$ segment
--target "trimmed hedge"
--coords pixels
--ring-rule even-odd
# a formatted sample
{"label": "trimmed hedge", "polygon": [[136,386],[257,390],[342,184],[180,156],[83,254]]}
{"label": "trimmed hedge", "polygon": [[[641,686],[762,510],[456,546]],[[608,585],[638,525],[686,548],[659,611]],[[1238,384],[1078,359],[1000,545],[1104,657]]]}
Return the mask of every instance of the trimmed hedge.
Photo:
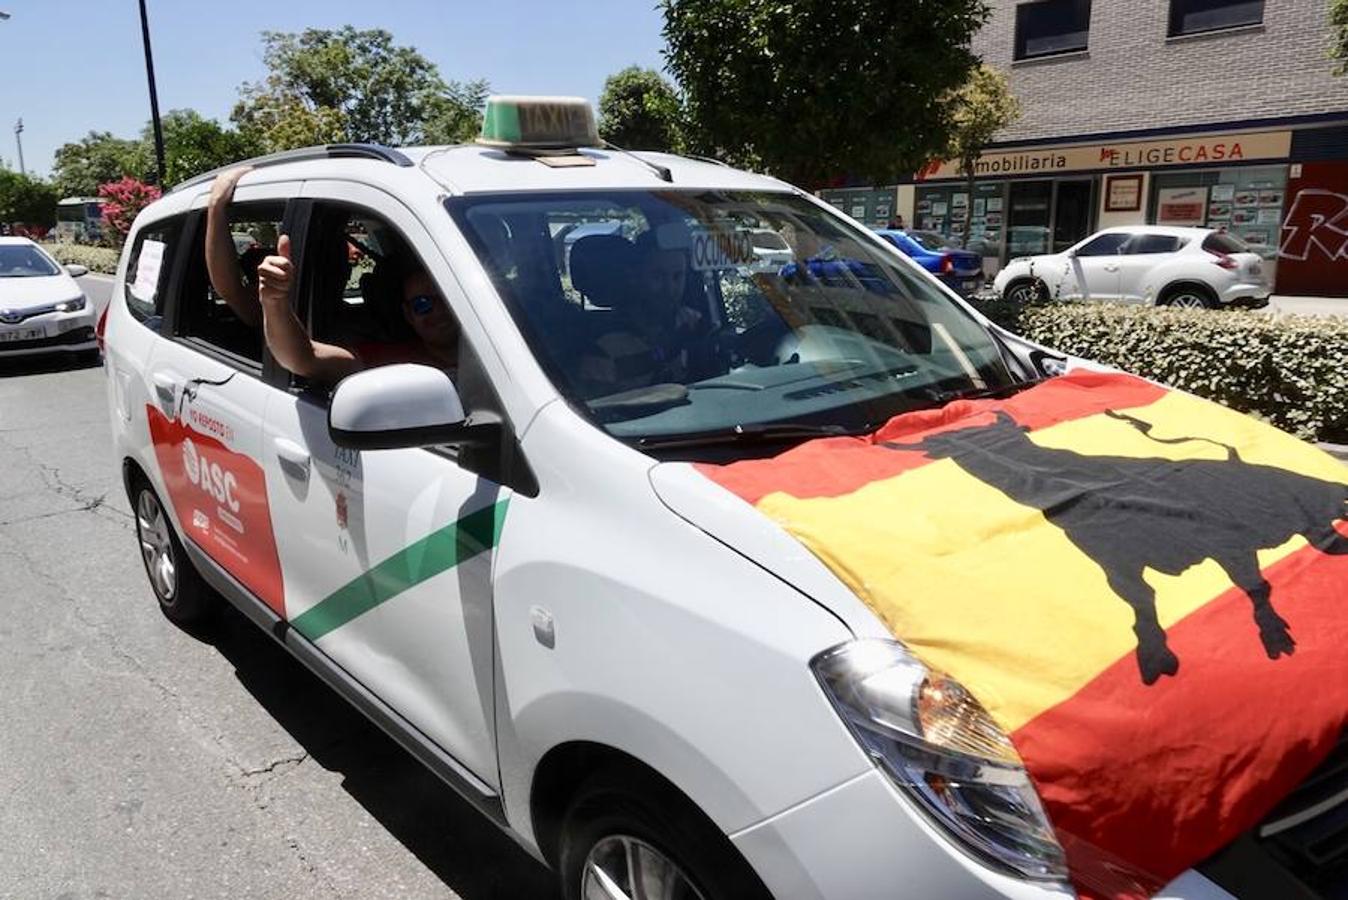
{"label": "trimmed hedge", "polygon": [[1057,302],[1016,306],[997,301],[979,307],[990,318],[1012,331],[1045,346],[1122,369],[1192,393],[1268,421],[1303,438],[1348,444],[1348,319],[1328,317],[1276,316],[1240,310],[1218,311]]}
{"label": "trimmed hedge", "polygon": [[115,274],[120,255],[119,251],[111,248],[89,246],[63,242],[41,244],[43,248],[55,258],[62,265],[78,264],[86,266],[90,271],[106,274]]}

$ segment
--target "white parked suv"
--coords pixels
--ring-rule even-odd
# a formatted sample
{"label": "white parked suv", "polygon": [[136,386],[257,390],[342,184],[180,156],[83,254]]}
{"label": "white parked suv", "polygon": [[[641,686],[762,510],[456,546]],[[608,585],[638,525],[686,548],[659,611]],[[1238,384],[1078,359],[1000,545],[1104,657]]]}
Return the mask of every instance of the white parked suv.
{"label": "white parked suv", "polygon": [[[479,144],[425,148],[330,145],[259,159],[237,185],[224,233],[253,236],[240,265],[264,252],[260,314],[221,272],[220,241],[204,261],[209,176],[183,184],[141,212],[127,241],[105,324],[107,388],[114,438],[150,588],[171,621],[205,620],[224,598],[261,627],[543,863],[556,869],[566,900],[694,900],[1143,896],[1291,896],[1277,886],[1334,874],[1341,802],[1335,743],[1348,711],[1342,667],[1348,612],[1348,489],[1341,465],[1313,447],[1226,409],[1118,372],[1104,372],[1000,330],[864,227],[790,184],[705,161],[604,148],[585,102],[493,97]],[[348,370],[336,383],[293,375],[276,358],[317,341]],[[782,236],[791,260],[758,265],[766,231]],[[263,337],[288,328],[302,337],[271,350]]]}
{"label": "white parked suv", "polygon": [[1110,301],[1195,308],[1256,307],[1267,305],[1271,289],[1265,278],[1260,256],[1230,234],[1205,228],[1150,226],[1129,226],[1102,230],[1061,253],[1012,259],[998,274],[993,285],[1000,296],[1012,302],[1024,302],[1037,294],[1044,299]]}

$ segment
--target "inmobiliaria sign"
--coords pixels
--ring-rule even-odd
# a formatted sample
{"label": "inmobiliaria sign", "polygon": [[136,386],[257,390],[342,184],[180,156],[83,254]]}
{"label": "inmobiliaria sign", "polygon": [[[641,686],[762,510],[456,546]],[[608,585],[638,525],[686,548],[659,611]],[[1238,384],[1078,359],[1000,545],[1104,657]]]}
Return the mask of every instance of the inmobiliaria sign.
{"label": "inmobiliaria sign", "polygon": [[[976,176],[1030,175],[1117,169],[1123,170],[1199,164],[1227,163],[1256,160],[1286,159],[1290,151],[1292,133],[1284,131],[1211,135],[1152,141],[1132,141],[1045,148],[1030,148],[983,154],[976,163]],[[917,175],[919,180],[937,180],[963,177],[956,161],[933,163]]]}

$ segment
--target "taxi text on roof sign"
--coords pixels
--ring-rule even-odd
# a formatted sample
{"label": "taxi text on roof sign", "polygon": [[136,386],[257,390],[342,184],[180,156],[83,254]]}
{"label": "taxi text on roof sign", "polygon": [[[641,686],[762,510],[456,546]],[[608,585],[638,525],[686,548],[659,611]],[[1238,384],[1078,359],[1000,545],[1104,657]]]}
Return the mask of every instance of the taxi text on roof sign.
{"label": "taxi text on roof sign", "polygon": [[565,97],[493,96],[488,99],[480,143],[499,147],[541,150],[601,146],[592,107],[583,98]]}

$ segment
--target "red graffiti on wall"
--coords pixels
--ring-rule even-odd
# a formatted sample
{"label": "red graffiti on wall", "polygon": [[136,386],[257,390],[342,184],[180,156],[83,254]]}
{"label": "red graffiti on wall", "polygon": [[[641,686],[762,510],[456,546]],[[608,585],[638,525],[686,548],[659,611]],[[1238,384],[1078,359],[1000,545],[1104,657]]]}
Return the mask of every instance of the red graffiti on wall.
{"label": "red graffiti on wall", "polygon": [[1282,239],[1279,251],[1279,258],[1306,261],[1316,247],[1329,260],[1348,259],[1348,196],[1321,189],[1307,189],[1299,192],[1288,211],[1282,229]]}

